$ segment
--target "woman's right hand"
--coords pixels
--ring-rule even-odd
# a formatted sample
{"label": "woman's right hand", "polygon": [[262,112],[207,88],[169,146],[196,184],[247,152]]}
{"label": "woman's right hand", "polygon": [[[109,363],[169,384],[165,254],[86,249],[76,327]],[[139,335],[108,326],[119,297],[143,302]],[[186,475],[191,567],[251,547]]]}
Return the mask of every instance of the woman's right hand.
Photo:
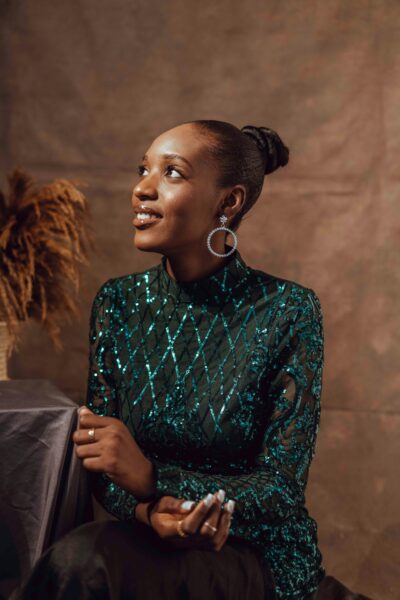
{"label": "woman's right hand", "polygon": [[[213,494],[209,494],[194,507],[189,514],[184,515],[180,512],[172,512],[168,505],[168,497],[162,497],[152,509],[150,517],[151,526],[161,538],[167,541],[177,548],[198,548],[219,551],[223,546],[228,537],[235,502],[231,500],[225,504],[222,510],[223,495],[219,497],[217,492]],[[178,530],[178,521],[181,521],[181,530],[189,535],[186,537],[180,536]],[[215,533],[211,527],[217,528]],[[207,506],[207,499],[211,503]]]}

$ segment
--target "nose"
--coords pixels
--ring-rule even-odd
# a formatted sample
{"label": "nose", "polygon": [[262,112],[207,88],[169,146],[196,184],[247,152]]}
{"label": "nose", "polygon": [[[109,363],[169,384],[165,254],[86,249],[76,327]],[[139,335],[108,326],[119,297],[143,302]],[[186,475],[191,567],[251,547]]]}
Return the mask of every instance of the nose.
{"label": "nose", "polygon": [[145,200],[149,198],[153,198],[154,199],[158,197],[158,193],[156,185],[153,178],[146,176],[148,177],[143,176],[139,182],[134,186],[132,196],[132,203],[134,200],[134,196],[140,200]]}

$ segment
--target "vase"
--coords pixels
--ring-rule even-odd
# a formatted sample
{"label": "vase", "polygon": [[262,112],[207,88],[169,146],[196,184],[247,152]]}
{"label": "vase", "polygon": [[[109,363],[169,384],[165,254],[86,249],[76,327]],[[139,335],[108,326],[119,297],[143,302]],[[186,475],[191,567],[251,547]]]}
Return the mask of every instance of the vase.
{"label": "vase", "polygon": [[9,337],[7,323],[4,321],[0,321],[0,380],[9,380],[7,367],[8,359],[8,353]]}

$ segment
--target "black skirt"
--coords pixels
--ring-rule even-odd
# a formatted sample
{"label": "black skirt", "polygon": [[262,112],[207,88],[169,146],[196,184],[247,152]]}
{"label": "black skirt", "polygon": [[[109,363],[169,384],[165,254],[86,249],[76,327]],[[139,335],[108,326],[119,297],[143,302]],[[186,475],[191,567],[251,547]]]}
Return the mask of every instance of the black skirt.
{"label": "black skirt", "polygon": [[132,522],[106,520],[85,523],[64,536],[45,551],[22,586],[18,598],[24,600],[221,600],[276,600],[272,574],[263,566],[256,550],[249,543],[230,536],[219,552],[194,548],[176,549],[148,526],[138,521]]}
{"label": "black skirt", "polygon": [[[138,521],[132,522],[106,520],[88,522],[69,532],[45,551],[20,589],[17,600],[276,600],[273,575],[254,547],[244,540],[230,536],[219,552],[196,549],[177,549],[161,538],[148,526]],[[317,591],[301,600],[373,600],[361,594],[354,593],[333,576],[326,575],[320,583]]]}

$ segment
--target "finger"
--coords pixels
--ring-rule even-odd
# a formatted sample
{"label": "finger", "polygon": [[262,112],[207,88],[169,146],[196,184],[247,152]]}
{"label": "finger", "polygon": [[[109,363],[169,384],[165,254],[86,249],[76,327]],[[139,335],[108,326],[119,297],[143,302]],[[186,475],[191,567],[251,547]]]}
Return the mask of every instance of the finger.
{"label": "finger", "polygon": [[88,435],[89,428],[78,429],[73,432],[72,438],[75,444],[83,444],[94,443],[94,441],[98,441],[102,438],[104,434],[103,435],[104,428],[100,428],[96,427],[95,429],[94,438]]}
{"label": "finger", "polygon": [[187,517],[183,519],[182,526],[183,531],[191,535],[197,533],[204,521],[209,515],[210,510],[216,500],[216,496],[210,493],[204,498],[204,499],[200,501],[194,509]]}
{"label": "finger", "polygon": [[169,495],[168,497],[163,497],[163,501],[159,508],[160,512],[165,512],[171,514],[187,514],[195,507],[196,503],[193,501],[182,499],[178,499]]}
{"label": "finger", "polygon": [[78,457],[82,459],[88,457],[94,457],[101,456],[101,448],[100,444],[96,442],[97,443],[92,443],[80,445],[76,445],[75,452]]}
{"label": "finger", "polygon": [[[104,472],[104,462],[102,457],[98,456],[99,457],[87,457],[82,459],[82,464],[84,468],[90,471],[103,472]],[[104,473],[110,477],[112,476],[107,473]]]}
{"label": "finger", "polygon": [[221,518],[219,523],[218,530],[213,538],[213,542],[217,550],[218,550],[222,547],[229,535],[230,529],[233,513],[228,510],[230,505],[234,511],[234,505],[232,506],[233,500],[231,504],[227,503],[223,506]]}
{"label": "finger", "polygon": [[218,529],[221,513],[222,503],[225,497],[225,491],[221,489],[221,490],[214,494],[215,500],[213,504],[209,514],[203,523],[200,529],[199,534],[207,538],[214,538],[215,534]]}
{"label": "finger", "polygon": [[79,422],[79,428],[102,427],[115,423],[115,417],[110,417],[97,415],[93,413],[87,409],[82,407],[78,414]]}

